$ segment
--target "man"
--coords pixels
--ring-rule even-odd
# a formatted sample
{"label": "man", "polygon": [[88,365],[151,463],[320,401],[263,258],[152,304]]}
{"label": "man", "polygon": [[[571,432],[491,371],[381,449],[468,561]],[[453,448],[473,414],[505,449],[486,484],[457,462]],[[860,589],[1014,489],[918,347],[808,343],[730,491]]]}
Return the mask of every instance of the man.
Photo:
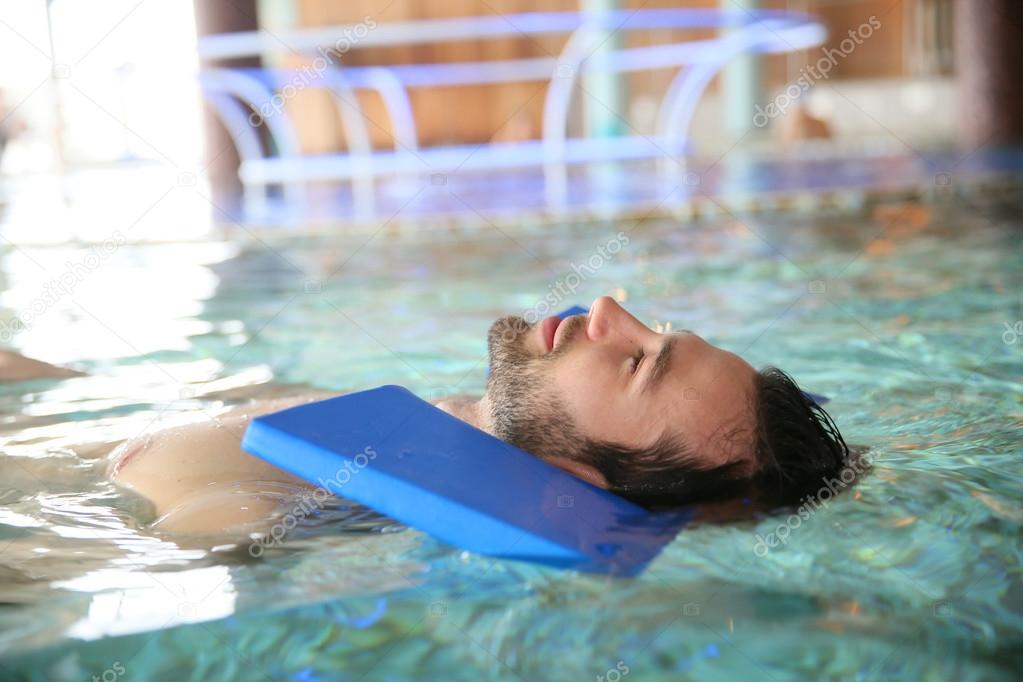
{"label": "man", "polygon": [[[588,315],[545,319],[532,326],[516,316],[496,321],[487,336],[492,371],[483,397],[440,400],[436,406],[599,487],[606,488],[649,507],[675,506],[700,500],[746,497],[770,504],[791,504],[818,490],[845,465],[849,450],[827,413],[805,397],[788,375],[772,367],[758,372],[738,356],[711,345],[691,331],[656,333],[638,321],[608,296],[595,300]],[[247,407],[202,424],[184,426],[139,438],[122,446],[111,468],[111,478],[151,499],[164,527],[192,531],[223,528],[267,517],[277,504],[268,489],[300,492],[307,484],[238,449],[246,425],[253,415],[281,409],[295,401]]]}

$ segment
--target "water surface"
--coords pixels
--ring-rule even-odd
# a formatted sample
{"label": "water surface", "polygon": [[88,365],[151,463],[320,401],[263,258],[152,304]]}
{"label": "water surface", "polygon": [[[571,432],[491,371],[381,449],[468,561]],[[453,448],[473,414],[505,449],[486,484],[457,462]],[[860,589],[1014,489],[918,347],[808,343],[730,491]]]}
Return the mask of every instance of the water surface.
{"label": "water surface", "polygon": [[[1010,679],[1023,662],[1020,568],[1023,395],[1023,223],[1018,206],[904,204],[868,210],[861,216],[725,218],[698,224],[663,221],[397,236],[388,231],[318,239],[287,238],[120,247],[14,336],[12,345],[42,359],[72,363],[89,376],[0,386],[0,677],[7,679],[111,679],[472,680],[733,679]],[[565,306],[611,292],[647,323],[689,328],[758,365],[779,364],[810,390],[832,397],[829,409],[849,441],[870,447],[875,467],[856,487],[798,523],[783,546],[757,552],[757,540],[788,522],[786,512],[738,523],[692,525],[637,579],[611,579],[470,555],[340,500],[255,560],[238,537],[183,538],[155,532],[147,505],[104,480],[105,457],[120,440],[251,399],[295,393],[309,386],[340,391],[400,382],[426,397],[483,390],[486,329],[497,316],[529,310],[572,281]],[[46,284],[88,253],[54,247],[8,251],[0,272],[6,282],[0,303],[9,313],[32,307]],[[568,276],[621,231],[629,243],[578,282]]]}

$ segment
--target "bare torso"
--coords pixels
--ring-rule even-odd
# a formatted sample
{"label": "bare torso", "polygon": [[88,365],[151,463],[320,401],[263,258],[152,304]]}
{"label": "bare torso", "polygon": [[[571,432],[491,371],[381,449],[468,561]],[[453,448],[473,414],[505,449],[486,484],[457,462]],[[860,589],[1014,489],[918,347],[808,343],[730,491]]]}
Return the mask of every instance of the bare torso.
{"label": "bare torso", "polygon": [[328,396],[317,394],[294,398],[256,402],[218,414],[205,415],[201,421],[141,435],[120,445],[112,454],[108,475],[113,481],[142,495],[152,503],[156,519],[153,526],[163,530],[194,533],[218,532],[233,528],[246,529],[272,518],[282,501],[313,489],[310,485],[280,469],[241,450],[240,445],[244,431],[253,417]]}
{"label": "bare torso", "polygon": [[[108,476],[112,481],[147,498],[153,506],[155,529],[186,533],[219,533],[223,531],[263,530],[282,508],[290,508],[296,497],[307,496],[315,489],[312,485],[242,450],[240,444],[246,428],[253,417],[311,401],[325,399],[338,394],[323,392],[308,392],[302,396],[252,402],[218,414],[204,414],[200,421],[143,434],[118,446],[111,455]],[[476,403],[467,397],[459,396],[440,401],[437,405],[459,417],[465,415],[465,405]]]}

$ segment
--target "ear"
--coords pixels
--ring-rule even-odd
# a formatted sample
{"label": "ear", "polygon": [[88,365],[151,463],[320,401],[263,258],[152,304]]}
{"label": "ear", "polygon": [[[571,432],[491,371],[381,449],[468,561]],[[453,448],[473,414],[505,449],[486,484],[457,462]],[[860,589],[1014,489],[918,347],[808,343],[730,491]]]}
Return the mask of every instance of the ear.
{"label": "ear", "polygon": [[545,458],[545,461],[597,487],[605,489],[609,489],[609,483],[600,471],[590,465],[576,461],[566,457],[557,456],[555,457]]}

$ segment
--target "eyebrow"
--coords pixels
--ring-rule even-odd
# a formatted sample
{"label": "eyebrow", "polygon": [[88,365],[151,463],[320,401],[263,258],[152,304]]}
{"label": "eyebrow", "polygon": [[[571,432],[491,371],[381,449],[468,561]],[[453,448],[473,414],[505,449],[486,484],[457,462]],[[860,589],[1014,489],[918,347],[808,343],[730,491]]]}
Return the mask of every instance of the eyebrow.
{"label": "eyebrow", "polygon": [[666,338],[659,351],[655,359],[652,370],[648,373],[647,378],[641,390],[642,394],[652,391],[663,379],[671,365],[672,355],[674,348],[678,341],[678,335],[673,335]]}

